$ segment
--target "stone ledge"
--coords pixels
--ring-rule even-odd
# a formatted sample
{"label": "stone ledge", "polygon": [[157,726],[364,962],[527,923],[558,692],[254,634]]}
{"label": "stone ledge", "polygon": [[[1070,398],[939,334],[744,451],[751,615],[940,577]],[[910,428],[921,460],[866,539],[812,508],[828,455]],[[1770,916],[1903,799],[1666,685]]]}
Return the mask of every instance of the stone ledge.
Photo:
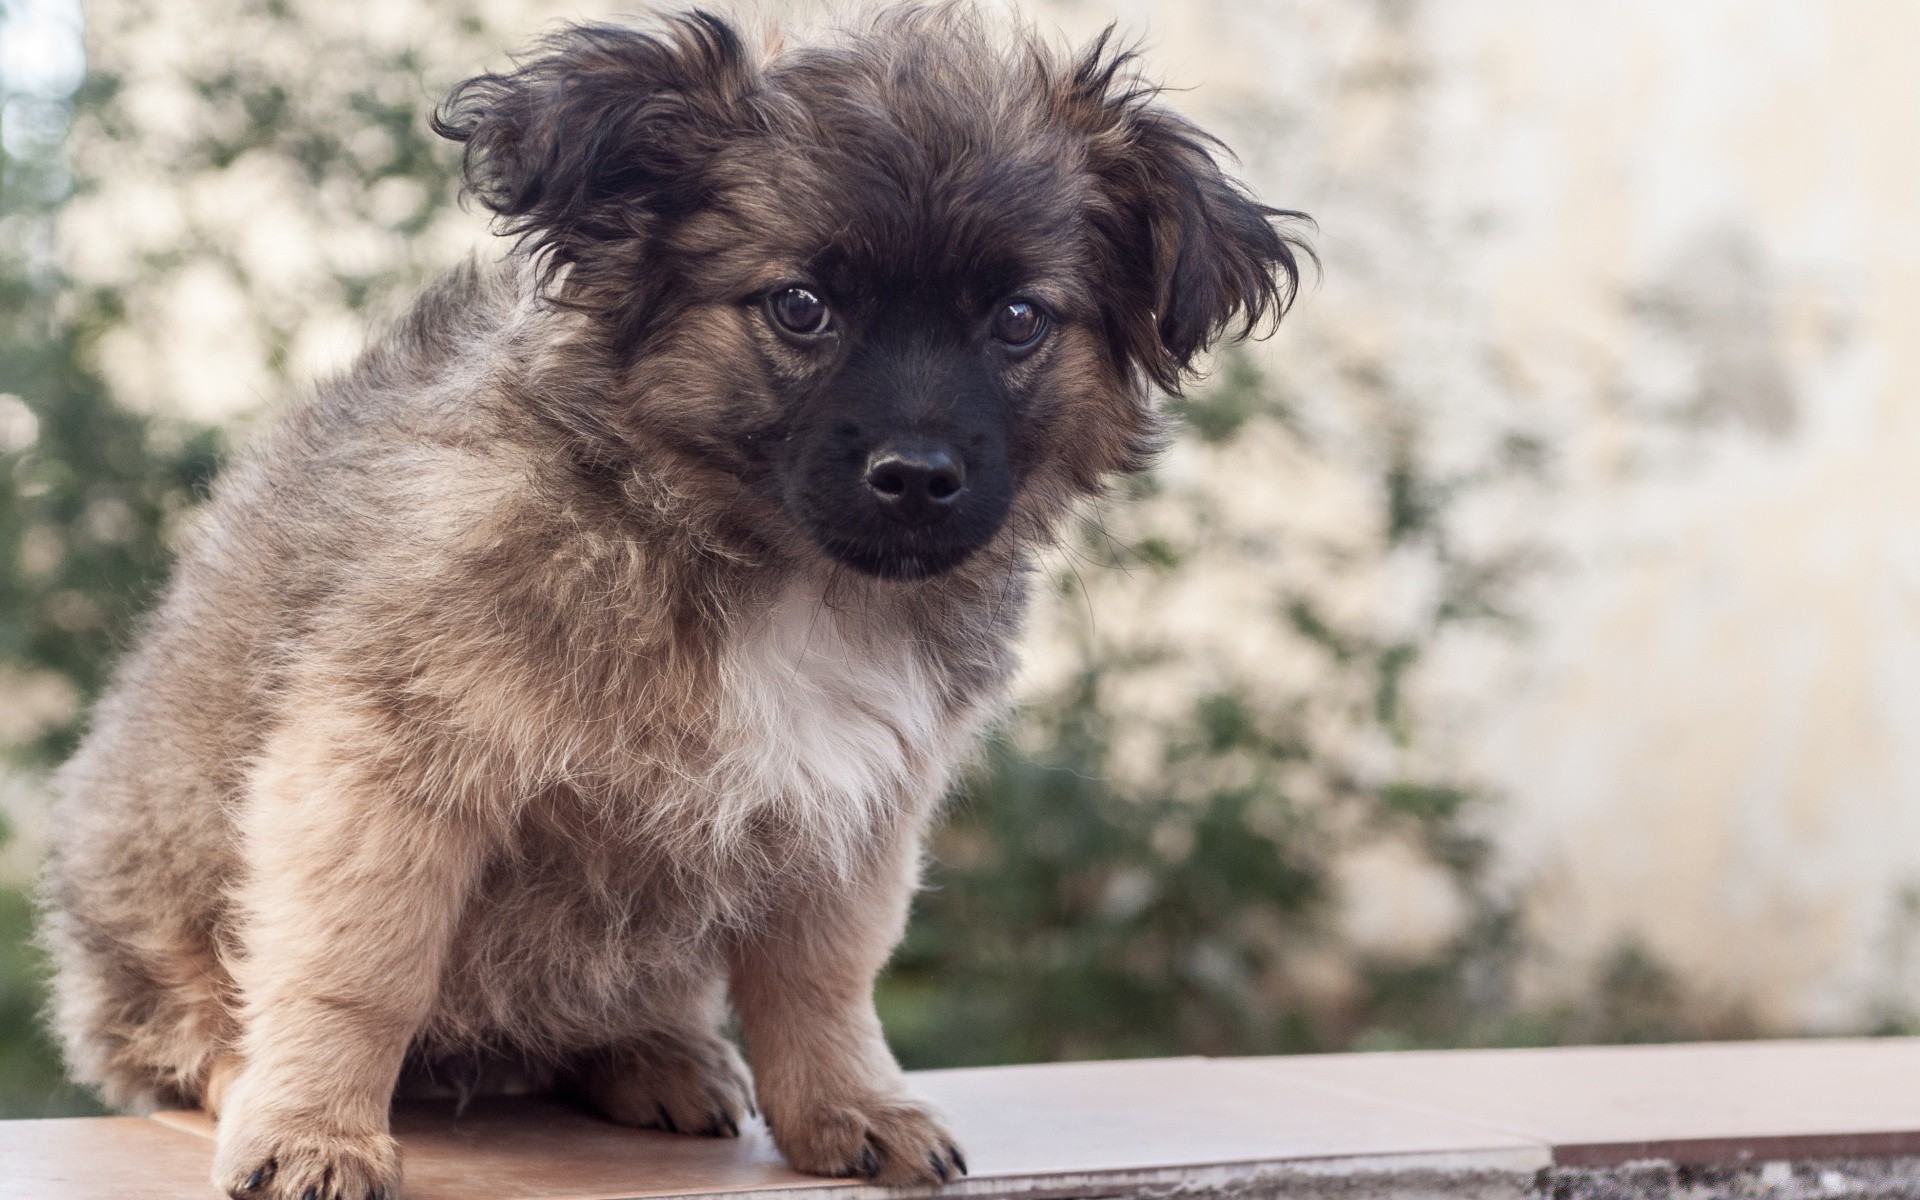
{"label": "stone ledge", "polygon": [[[941,1195],[1049,1200],[1117,1196],[1564,1197],[1569,1200],[1667,1196],[1920,1196],[1920,1039],[1854,1039],[1672,1046],[1357,1054],[1255,1059],[1180,1059],[915,1072],[910,1086],[949,1114],[975,1172]],[[405,1147],[408,1200],[637,1200],[752,1194],[755,1200],[863,1200],[911,1193],[801,1175],[785,1167],[757,1122],[737,1142],[622,1129],[560,1105],[530,1100],[487,1100],[456,1115],[451,1105],[401,1105],[394,1122]],[[0,1122],[0,1197],[207,1198],[212,1126],[201,1113],[161,1113],[153,1117]]]}

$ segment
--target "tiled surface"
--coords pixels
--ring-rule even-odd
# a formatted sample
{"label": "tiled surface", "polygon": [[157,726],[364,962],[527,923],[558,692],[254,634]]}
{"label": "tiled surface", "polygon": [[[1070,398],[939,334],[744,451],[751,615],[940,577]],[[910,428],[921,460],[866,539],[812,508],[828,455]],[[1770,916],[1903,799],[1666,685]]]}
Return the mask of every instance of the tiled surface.
{"label": "tiled surface", "polygon": [[1561,1164],[1598,1166],[1649,1157],[1698,1162],[1853,1154],[1920,1153],[1920,1039],[1835,1039],[1696,1045],[1393,1053],[1240,1060],[1242,1069],[1486,1125],[1549,1143]]}
{"label": "tiled surface", "polygon": [[[561,1105],[529,1100],[474,1101],[456,1120],[451,1103],[400,1105],[395,1114],[395,1131],[402,1141],[406,1200],[530,1200],[534,1197],[579,1200],[752,1191],[827,1183],[787,1169],[757,1123],[737,1140],[709,1139],[622,1128]],[[161,1114],[154,1119],[211,1139],[213,1125],[200,1113]]]}
{"label": "tiled surface", "polygon": [[[1452,1165],[1527,1171],[1549,1164],[1603,1166],[1649,1156],[1712,1162],[1920,1151],[1920,1038],[1695,1046],[1378,1054],[1230,1060],[1187,1059],[926,1072],[911,1076],[912,1088],[944,1109],[965,1146],[975,1174],[950,1191],[964,1198],[1117,1195],[1187,1179],[1199,1168],[1217,1180],[1255,1170]],[[395,1115],[405,1150],[407,1200],[609,1200],[751,1192],[760,1200],[864,1200],[880,1190],[800,1175],[785,1167],[757,1123],[735,1142],[622,1129],[562,1106],[532,1101],[482,1101],[455,1119],[450,1105],[407,1106]],[[212,1125],[197,1112],[140,1119],[0,1122],[0,1200],[208,1198]]]}
{"label": "tiled surface", "polygon": [[143,1118],[121,1118],[0,1121],[0,1198],[14,1200],[208,1200],[212,1154],[210,1144]]}
{"label": "tiled surface", "polygon": [[1335,1158],[1524,1151],[1537,1147],[1534,1140],[1379,1101],[1349,1097],[1236,1067],[1230,1060],[1179,1059],[921,1072],[913,1076],[913,1087],[950,1116],[976,1175],[1016,1175]]}
{"label": "tiled surface", "polygon": [[[972,1191],[1020,1182],[1019,1191],[1084,1192],[1105,1180],[1176,1168],[1399,1156],[1476,1156],[1483,1161],[1528,1166],[1545,1155],[1527,1139],[1369,1100],[1356,1099],[1238,1069],[1220,1060],[1178,1059],[923,1072],[911,1076],[912,1088],[946,1113],[968,1156]],[[408,1200],[639,1197],[775,1190],[843,1191],[847,1183],[801,1175],[786,1168],[757,1121],[736,1142],[626,1130],[558,1105],[504,1101],[475,1103],[456,1122],[448,1105],[403,1107],[395,1126],[403,1141]],[[179,1113],[155,1119],[210,1138],[213,1127],[201,1113]]]}

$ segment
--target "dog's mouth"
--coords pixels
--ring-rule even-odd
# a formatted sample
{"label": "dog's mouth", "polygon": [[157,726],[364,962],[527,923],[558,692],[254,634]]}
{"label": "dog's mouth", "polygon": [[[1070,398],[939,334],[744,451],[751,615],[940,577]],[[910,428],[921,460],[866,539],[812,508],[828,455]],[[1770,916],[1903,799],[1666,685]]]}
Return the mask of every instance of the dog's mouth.
{"label": "dog's mouth", "polygon": [[883,543],[858,541],[823,535],[816,532],[813,539],[822,552],[835,562],[872,577],[907,582],[931,579],[953,570],[971,558],[981,547],[973,543],[940,543],[924,537],[905,537]]}

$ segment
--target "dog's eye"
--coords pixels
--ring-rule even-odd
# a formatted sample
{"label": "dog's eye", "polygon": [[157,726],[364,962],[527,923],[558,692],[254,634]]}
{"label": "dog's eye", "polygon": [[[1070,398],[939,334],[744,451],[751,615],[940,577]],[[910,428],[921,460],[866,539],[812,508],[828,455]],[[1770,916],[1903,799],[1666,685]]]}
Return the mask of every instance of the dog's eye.
{"label": "dog's eye", "polygon": [[992,321],[992,334],[995,339],[1013,348],[1025,348],[1037,342],[1048,326],[1046,315],[1037,305],[1026,301],[1012,301],[1001,306]]}
{"label": "dog's eye", "polygon": [[827,302],[809,289],[795,286],[782,289],[772,294],[768,300],[768,310],[775,323],[788,332],[799,335],[812,335],[821,333],[827,328],[831,314]]}

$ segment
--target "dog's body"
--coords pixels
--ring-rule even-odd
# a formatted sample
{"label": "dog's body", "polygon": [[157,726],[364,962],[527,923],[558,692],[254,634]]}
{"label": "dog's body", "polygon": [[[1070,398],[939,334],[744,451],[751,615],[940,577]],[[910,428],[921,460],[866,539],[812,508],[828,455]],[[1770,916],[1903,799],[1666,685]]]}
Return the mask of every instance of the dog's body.
{"label": "dog's body", "polygon": [[[935,1116],[906,1098],[871,1009],[870,985],[903,927],[925,828],[955,764],[1005,688],[1030,559],[1072,503],[1142,461],[1155,435],[1145,378],[1169,385],[1228,320],[1283,302],[1293,260],[1271,217],[1221,176],[1189,127],[1127,92],[1120,60],[1096,50],[1068,68],[1038,51],[993,52],[963,13],[892,16],[836,46],[755,60],[723,22],[699,15],[640,30],[574,30],[516,75],[476,79],[455,96],[441,127],[469,145],[469,182],[524,240],[500,267],[455,272],[350,373],[291,414],[222,479],[201,535],[62,777],[47,938],[56,958],[57,1021],[76,1073],[118,1103],[220,1109],[219,1184],[237,1196],[371,1196],[398,1185],[385,1111],[397,1085],[563,1089],[625,1123],[732,1133],[757,1096],[781,1149],[801,1169],[903,1182],[943,1179],[964,1164]],[[754,1083],[718,1030],[730,1000],[754,1059]]]}

